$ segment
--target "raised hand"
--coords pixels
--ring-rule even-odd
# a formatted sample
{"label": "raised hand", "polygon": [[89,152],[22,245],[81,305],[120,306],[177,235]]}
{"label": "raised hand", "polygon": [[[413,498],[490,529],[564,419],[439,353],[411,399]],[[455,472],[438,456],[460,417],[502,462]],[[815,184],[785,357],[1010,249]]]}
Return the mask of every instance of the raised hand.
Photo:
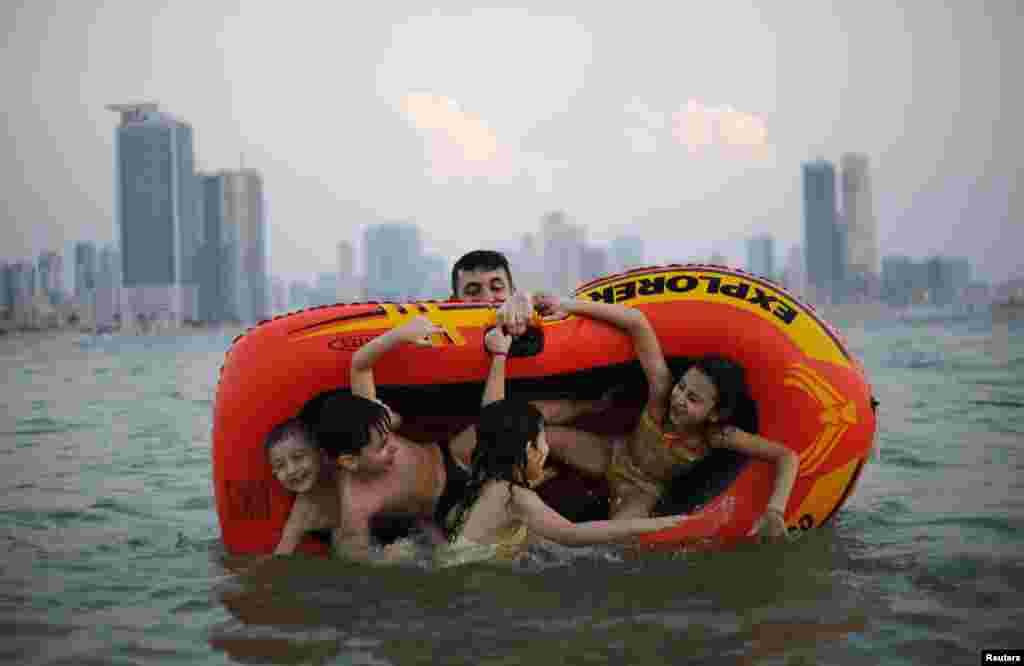
{"label": "raised hand", "polygon": [[567,312],[561,298],[556,295],[545,293],[536,293],[533,298],[534,306],[541,315],[546,318],[556,317],[561,318],[568,316]]}
{"label": "raised hand", "polygon": [[498,308],[496,315],[498,327],[503,328],[513,336],[523,335],[532,316],[532,308],[530,295],[524,292],[516,292]]}
{"label": "raised hand", "polygon": [[395,334],[401,342],[410,343],[422,346],[431,346],[431,336],[434,334],[443,333],[443,329],[432,323],[427,317],[420,315],[410,320],[395,330]]}
{"label": "raised hand", "polygon": [[758,520],[755,524],[751,532],[752,534],[774,540],[780,539],[788,536],[783,514],[776,509],[769,508]]}
{"label": "raised hand", "polygon": [[502,353],[507,354],[511,345],[512,340],[512,336],[506,333],[499,327],[494,327],[485,334],[485,346],[488,351],[493,354],[498,353]]}

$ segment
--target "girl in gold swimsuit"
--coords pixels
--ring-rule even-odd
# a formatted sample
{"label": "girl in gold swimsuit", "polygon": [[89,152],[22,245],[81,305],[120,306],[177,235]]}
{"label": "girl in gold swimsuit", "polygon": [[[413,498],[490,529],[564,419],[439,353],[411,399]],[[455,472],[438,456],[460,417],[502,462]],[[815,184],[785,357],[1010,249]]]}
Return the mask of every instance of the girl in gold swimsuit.
{"label": "girl in gold swimsuit", "polygon": [[[641,534],[671,527],[681,521],[679,516],[625,520],[573,523],[547,505],[532,488],[544,479],[544,466],[548,453],[542,412],[528,402],[504,398],[504,376],[500,375],[496,381],[487,383],[496,390],[485,398],[477,428],[477,444],[473,451],[471,474],[462,502],[454,507],[448,515],[449,543],[439,548],[436,559],[443,566],[486,560],[511,560],[523,554],[529,533],[568,546],[624,541]],[[507,353],[508,336],[503,336],[504,347],[493,353]],[[493,372],[504,373],[504,363],[491,368]]]}
{"label": "girl in gold swimsuit", "polygon": [[678,381],[674,382],[653,327],[640,309],[605,303],[568,300],[545,294],[534,295],[534,305],[542,315],[580,315],[609,322],[629,334],[648,383],[648,397],[636,429],[627,437],[609,437],[565,427],[551,426],[546,433],[553,455],[583,472],[607,480],[611,493],[613,519],[648,516],[672,479],[708,455],[713,447],[722,447],[774,462],[776,466],[775,487],[763,515],[753,526],[753,532],[773,537],[785,536],[784,511],[795,481],[799,462],[796,454],[785,446],[744,431],[731,424],[738,406],[747,391],[742,367],[722,356],[708,356],[698,360]]}

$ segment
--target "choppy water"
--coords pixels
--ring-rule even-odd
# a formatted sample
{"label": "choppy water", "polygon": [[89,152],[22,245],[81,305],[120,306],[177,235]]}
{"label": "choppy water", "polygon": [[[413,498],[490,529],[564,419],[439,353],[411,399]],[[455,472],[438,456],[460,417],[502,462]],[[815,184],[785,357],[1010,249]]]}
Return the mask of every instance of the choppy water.
{"label": "choppy water", "polygon": [[698,663],[777,664],[976,664],[982,648],[1024,648],[1024,330],[996,330],[983,320],[954,324],[868,325],[845,330],[869,369],[880,406],[879,452],[835,524],[794,543],[674,557],[630,558],[612,549],[538,550],[524,567],[505,570],[475,567],[437,572],[418,567],[374,568],[301,558],[278,559],[242,574],[240,561],[223,554],[212,500],[210,434],[215,382],[230,335],[101,340],[68,333],[0,338],[0,362],[5,380],[0,401],[1,467],[0,562],[0,662],[45,664],[202,664],[245,663],[317,664]]}

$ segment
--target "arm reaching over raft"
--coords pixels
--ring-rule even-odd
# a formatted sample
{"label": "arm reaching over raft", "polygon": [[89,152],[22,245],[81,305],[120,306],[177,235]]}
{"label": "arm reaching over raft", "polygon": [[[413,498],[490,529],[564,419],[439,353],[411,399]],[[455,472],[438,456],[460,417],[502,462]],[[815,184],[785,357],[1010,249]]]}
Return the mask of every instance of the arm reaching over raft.
{"label": "arm reaching over raft", "polygon": [[442,333],[443,329],[435,325],[423,316],[418,316],[374,339],[362,347],[353,355],[350,370],[350,386],[353,394],[376,401],[376,393],[373,372],[373,366],[382,355],[400,344],[410,343],[420,346],[430,346],[430,336],[437,333]]}

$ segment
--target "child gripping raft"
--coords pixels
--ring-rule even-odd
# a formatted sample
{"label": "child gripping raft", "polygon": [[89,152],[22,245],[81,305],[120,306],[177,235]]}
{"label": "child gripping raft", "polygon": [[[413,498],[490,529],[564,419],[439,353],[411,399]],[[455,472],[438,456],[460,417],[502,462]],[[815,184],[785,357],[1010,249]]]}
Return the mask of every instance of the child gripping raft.
{"label": "child gripping raft", "polygon": [[722,356],[710,355],[700,358],[675,382],[672,376],[653,327],[641,310],[613,304],[562,299],[548,294],[536,294],[534,304],[542,315],[578,315],[608,322],[629,334],[648,384],[647,400],[635,430],[626,437],[610,437],[566,427],[550,427],[547,437],[555,457],[585,473],[607,480],[611,493],[611,515],[613,519],[648,516],[667,491],[669,484],[719,447],[775,462],[777,471],[773,491],[762,516],[755,522],[752,532],[774,538],[786,535],[784,512],[795,481],[799,463],[797,455],[785,446],[742,430],[733,423],[742,400],[749,400],[743,367]]}
{"label": "child gripping raft", "polygon": [[[470,475],[463,500],[448,513],[449,542],[435,551],[436,562],[443,567],[474,562],[514,560],[523,554],[531,534],[567,546],[575,546],[626,541],[634,537],[674,526],[681,520],[680,516],[618,520],[604,520],[573,523],[546,504],[532,488],[546,479],[544,467],[549,452],[542,413],[537,407],[524,401],[504,398],[504,363],[494,363],[477,428],[477,441],[473,452]],[[497,328],[488,333],[488,349],[497,357],[506,357],[511,339]]]}

